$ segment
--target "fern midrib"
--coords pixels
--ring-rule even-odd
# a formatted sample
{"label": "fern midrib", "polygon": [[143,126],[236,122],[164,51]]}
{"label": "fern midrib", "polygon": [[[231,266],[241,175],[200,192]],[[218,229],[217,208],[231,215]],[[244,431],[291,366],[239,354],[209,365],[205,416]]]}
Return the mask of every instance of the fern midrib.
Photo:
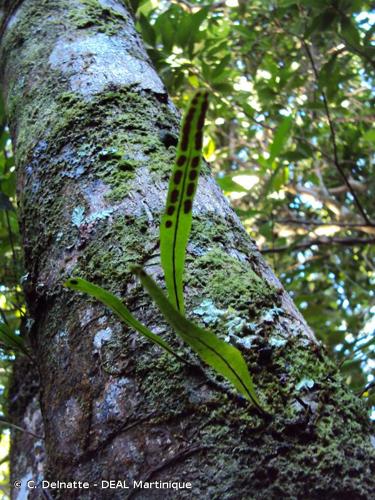
{"label": "fern midrib", "polygon": [[[239,382],[253,403],[259,408],[259,406],[249,391],[246,385],[240,376],[233,368],[223,356],[212,347],[205,342],[199,337],[195,335],[193,335],[190,331],[187,334],[185,329],[185,335],[190,336],[194,336],[194,339],[203,345],[221,359],[233,374]],[[180,327],[180,328],[183,332],[184,328],[185,327],[181,326]]]}
{"label": "fern midrib", "polygon": [[177,238],[181,207],[182,209],[182,202],[184,197],[186,180],[188,173],[189,168],[192,155],[192,150],[190,149],[186,166],[183,177],[181,193],[178,205],[176,219],[176,223],[174,227],[174,232],[172,248],[172,262],[173,274],[174,290],[176,302],[177,310],[181,311],[178,295],[177,283],[176,278],[176,254]]}

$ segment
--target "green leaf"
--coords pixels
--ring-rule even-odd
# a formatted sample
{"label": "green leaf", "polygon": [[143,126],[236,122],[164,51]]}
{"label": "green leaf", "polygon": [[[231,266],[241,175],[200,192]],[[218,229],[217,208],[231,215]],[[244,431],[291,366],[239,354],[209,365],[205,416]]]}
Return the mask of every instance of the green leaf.
{"label": "green leaf", "polygon": [[211,74],[212,79],[216,82],[220,82],[223,80],[221,80],[223,73],[225,76],[225,69],[227,69],[230,64],[231,56],[231,54],[227,54],[216,67],[212,69]]}
{"label": "green leaf", "polygon": [[125,323],[147,338],[184,363],[188,364],[183,358],[179,356],[169,344],[157,335],[153,333],[135,318],[127,308],[123,304],[120,299],[100,287],[81,278],[70,278],[63,284],[68,288],[85,293],[97,299],[110,309]]}
{"label": "green leaf", "polygon": [[367,142],[374,143],[375,143],[375,128],[371,128],[373,129],[368,130],[362,137],[363,140]]}
{"label": "green leaf", "polygon": [[353,22],[349,17],[343,16],[340,23],[341,27],[341,32],[343,37],[345,41],[356,48],[361,48],[361,41],[359,33]]}
{"label": "green leaf", "polygon": [[298,5],[298,0],[278,0],[277,3],[277,7],[283,7],[281,8],[289,7],[293,5]]}
{"label": "green leaf", "polygon": [[202,23],[206,18],[209,11],[209,7],[204,7],[197,12],[193,14],[188,13],[184,12],[179,24],[178,29],[176,33],[176,39],[179,45],[183,48],[188,47],[190,53],[199,32],[199,28]]}
{"label": "green leaf", "polygon": [[249,191],[242,186],[238,184],[232,179],[232,175],[228,175],[223,177],[218,177],[217,176],[216,181],[224,192],[246,192]]}
{"label": "green leaf", "polygon": [[168,53],[172,50],[174,43],[176,32],[171,20],[169,16],[169,12],[167,11],[158,17],[158,18],[154,26],[155,33],[160,33],[161,38],[165,49]]}
{"label": "green leaf", "polygon": [[338,90],[338,83],[340,76],[340,70],[337,66],[337,52],[330,57],[327,63],[324,64],[320,70],[319,74],[318,83],[321,89],[326,89],[328,99],[332,99]]}
{"label": "green leaf", "polygon": [[14,333],[5,323],[0,323],[0,342],[6,347],[12,350],[21,352],[30,358],[30,355],[26,347],[22,338]]}
{"label": "green leaf", "polygon": [[135,14],[139,8],[145,3],[148,1],[146,0],[129,0],[129,2],[134,12]]}
{"label": "green leaf", "polygon": [[292,125],[292,116],[288,116],[283,119],[281,123],[278,127],[275,133],[270,149],[270,155],[269,162],[271,163],[282,151],[289,137],[289,135]]}
{"label": "green leaf", "polygon": [[183,293],[183,276],[186,248],[190,232],[192,220],[192,206],[199,178],[202,148],[203,128],[208,102],[208,91],[199,90],[194,95],[183,118],[181,132],[177,149],[177,155],[169,185],[165,212],[162,217],[160,229],[160,239],[161,261],[164,272],[169,297],[173,304],[183,313],[184,308]]}
{"label": "green leaf", "polygon": [[156,35],[155,31],[153,27],[149,22],[146,16],[144,16],[141,12],[138,19],[138,21],[142,31],[142,36],[145,42],[149,44],[150,46],[154,46],[156,42]]}
{"label": "green leaf", "polygon": [[310,26],[307,29],[304,36],[305,38],[309,38],[314,32],[320,31],[327,30],[332,24],[336,17],[336,13],[333,9],[329,8],[312,19]]}
{"label": "green leaf", "polygon": [[213,82],[212,85],[213,88],[218,91],[225,95],[228,94],[233,91],[233,85],[229,83],[227,83]]}
{"label": "green leaf", "polygon": [[248,400],[252,402],[260,411],[265,412],[261,407],[254,388],[252,380],[245,361],[240,351],[230,344],[218,338],[214,333],[199,327],[183,316],[167,298],[162,291],[152,279],[146,274],[142,268],[138,266],[134,266],[131,270],[134,274],[138,276],[142,284],[158,306],[167,321],[180,336],[200,357],[203,361],[213,368],[216,372],[224,377],[231,382],[238,391]]}

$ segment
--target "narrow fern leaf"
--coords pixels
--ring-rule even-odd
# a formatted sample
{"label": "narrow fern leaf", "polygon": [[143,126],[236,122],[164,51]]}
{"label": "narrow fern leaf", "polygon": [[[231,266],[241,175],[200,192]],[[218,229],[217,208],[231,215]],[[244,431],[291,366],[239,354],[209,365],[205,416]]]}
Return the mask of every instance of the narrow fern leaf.
{"label": "narrow fern leaf", "polygon": [[123,304],[120,299],[100,287],[89,282],[81,278],[70,278],[63,284],[68,288],[85,293],[97,299],[110,309],[125,323],[147,338],[184,363],[190,364],[180,357],[168,343],[152,332],[135,318],[127,308]]}
{"label": "narrow fern leaf", "polygon": [[248,400],[252,402],[260,411],[264,413],[264,411],[261,407],[254,388],[252,380],[245,361],[239,350],[230,344],[220,339],[213,333],[197,326],[182,315],[168,299],[157,285],[144,271],[141,267],[135,266],[130,270],[139,277],[142,284],[158,306],[167,321],[187,344],[199,355],[202,360],[213,368],[218,373],[223,376],[232,383],[237,390]]}
{"label": "narrow fern leaf", "polygon": [[165,211],[162,217],[160,229],[160,240],[161,262],[164,271],[166,284],[169,298],[176,308],[182,313],[184,312],[183,287],[183,276],[186,248],[191,228],[193,200],[196,192],[200,170],[204,121],[208,105],[208,92],[200,89],[194,95],[183,118],[175,163],[169,185]]}

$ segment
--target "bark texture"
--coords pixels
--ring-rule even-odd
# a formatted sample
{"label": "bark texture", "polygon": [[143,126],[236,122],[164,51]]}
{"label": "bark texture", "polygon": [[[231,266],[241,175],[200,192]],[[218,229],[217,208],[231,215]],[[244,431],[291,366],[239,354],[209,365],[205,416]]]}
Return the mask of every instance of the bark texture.
{"label": "bark texture", "polygon": [[[13,441],[13,476],[55,480],[83,480],[99,483],[103,479],[192,481],[193,490],[89,490],[49,490],[52,498],[267,498],[369,498],[374,490],[374,457],[367,414],[360,400],[350,393],[305,322],[228,205],[205,167],[201,176],[194,210],[193,233],[188,248],[186,281],[187,313],[239,347],[248,361],[262,403],[274,414],[268,422],[251,406],[232,401],[225,392],[212,389],[205,378],[192,372],[118,322],[102,305],[62,288],[62,281],[73,273],[94,281],[122,297],[138,318],[178,348],[178,343],[129,271],[129,264],[140,263],[162,284],[158,242],[158,225],[177,143],[179,116],[147,56],[125,3],[115,0],[28,0],[4,3],[1,49],[2,85],[18,168],[19,209],[28,279],[25,288],[30,317],[28,337],[36,359],[40,380],[40,402],[45,434],[45,467],[38,466],[32,444],[21,434]],[[17,390],[23,379],[21,362],[15,374],[13,405],[15,422],[28,427],[27,412],[38,414],[36,393]],[[43,495],[37,489],[30,496]]]}

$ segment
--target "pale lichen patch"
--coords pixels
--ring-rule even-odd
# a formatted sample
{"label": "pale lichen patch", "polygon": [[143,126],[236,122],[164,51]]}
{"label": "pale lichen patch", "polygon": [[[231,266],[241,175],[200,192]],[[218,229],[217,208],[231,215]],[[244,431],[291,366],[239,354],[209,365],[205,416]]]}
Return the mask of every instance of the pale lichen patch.
{"label": "pale lichen patch", "polygon": [[135,381],[126,377],[109,380],[105,387],[101,397],[95,402],[93,420],[95,425],[102,425],[105,421],[106,423],[110,420],[117,420],[123,422],[132,414],[135,404],[134,396],[136,389]]}
{"label": "pale lichen patch", "polygon": [[108,327],[104,329],[100,329],[95,335],[93,340],[93,344],[95,349],[95,351],[99,351],[102,347],[104,343],[108,342],[112,337],[112,329]]}
{"label": "pale lichen patch", "polygon": [[150,90],[159,94],[165,94],[165,89],[159,77],[150,64],[128,52],[124,37],[111,36],[101,33],[97,33],[92,35],[72,40],[62,38],[57,41],[48,59],[52,69],[61,71],[69,80],[71,90],[88,98],[103,91],[112,85],[125,87],[136,86],[144,90]]}

